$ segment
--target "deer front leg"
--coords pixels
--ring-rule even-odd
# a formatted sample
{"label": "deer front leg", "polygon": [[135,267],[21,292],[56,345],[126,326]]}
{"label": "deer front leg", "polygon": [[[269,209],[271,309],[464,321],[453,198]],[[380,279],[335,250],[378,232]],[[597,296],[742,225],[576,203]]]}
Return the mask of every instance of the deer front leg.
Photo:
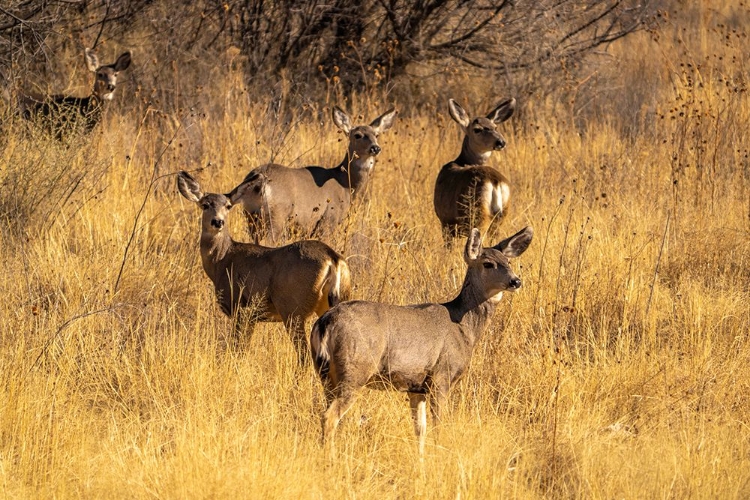
{"label": "deer front leg", "polygon": [[443,411],[447,402],[449,389],[450,389],[450,382],[447,378],[439,377],[437,378],[433,378],[430,385],[430,391],[429,391],[431,411],[434,425],[439,426],[442,416]]}

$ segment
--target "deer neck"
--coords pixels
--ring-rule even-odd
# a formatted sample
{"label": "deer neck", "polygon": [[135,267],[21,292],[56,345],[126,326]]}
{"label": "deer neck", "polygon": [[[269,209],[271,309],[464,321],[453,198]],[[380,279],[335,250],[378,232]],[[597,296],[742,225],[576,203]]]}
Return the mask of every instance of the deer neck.
{"label": "deer neck", "polygon": [[375,163],[375,157],[369,156],[364,158],[358,157],[352,152],[347,152],[346,156],[338,166],[337,171],[341,173],[341,184],[351,189],[354,196],[363,190],[369,180],[370,175]]}
{"label": "deer neck", "polygon": [[463,141],[461,153],[454,162],[455,163],[461,166],[476,165],[485,165],[488,161],[491,155],[491,151],[483,153],[478,153],[472,149],[468,137],[465,137]]}
{"label": "deer neck", "polygon": [[489,324],[491,318],[495,311],[497,305],[502,297],[502,292],[488,299],[484,298],[472,284],[468,276],[466,277],[461,291],[457,297],[444,305],[449,311],[452,321],[457,324],[464,335],[468,343],[473,347]]}
{"label": "deer neck", "polygon": [[222,263],[229,253],[235,243],[229,235],[224,229],[217,234],[210,234],[202,233],[200,243],[200,251],[204,270],[211,280],[215,282],[221,270],[220,269]]}

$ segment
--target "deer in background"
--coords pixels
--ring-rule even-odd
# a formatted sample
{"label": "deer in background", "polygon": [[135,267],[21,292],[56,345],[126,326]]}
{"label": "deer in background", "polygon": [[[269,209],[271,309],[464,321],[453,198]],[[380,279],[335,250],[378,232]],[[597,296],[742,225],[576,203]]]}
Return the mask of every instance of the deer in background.
{"label": "deer in background", "polygon": [[509,204],[510,192],[508,181],[498,170],[486,164],[492,152],[502,150],[507,143],[497,129],[497,124],[504,122],[512,116],[516,105],[515,99],[511,98],[504,101],[484,117],[469,118],[468,113],[452,99],[449,100],[449,109],[451,117],[460,125],[465,135],[461,152],[456,159],[442,167],[437,177],[434,192],[434,207],[443,229],[444,238],[448,239],[467,235],[472,227],[477,227],[483,235],[498,221],[504,217]]}
{"label": "deer in background", "polygon": [[490,248],[482,248],[480,231],[472,229],[465,248],[464,259],[468,267],[462,289],[456,298],[447,303],[400,306],[361,301],[345,302],[331,309],[317,320],[311,333],[311,348],[314,365],[322,381],[328,404],[323,417],[323,438],[334,454],[333,438],[339,421],[352,404],[356,392],[367,384],[376,388],[391,388],[408,393],[420,454],[424,451],[426,427],[426,404],[428,396],[434,420],[438,421],[450,389],[466,372],[475,346],[490,320],[505,291],[515,291],[521,287],[521,281],[511,270],[508,259],[521,255],[528,248],[533,236],[532,228],[528,227]]}
{"label": "deer in background", "polygon": [[83,97],[60,95],[41,96],[35,95],[20,95],[19,99],[20,115],[27,119],[38,122],[59,139],[80,128],[86,133],[90,132],[101,120],[105,103],[113,98],[119,72],[123,71],[131,65],[131,55],[129,51],[120,55],[114,63],[107,65],[100,65],[97,55],[91,50],[87,48],[84,53],[88,69],[95,74],[94,86],[90,95]]}
{"label": "deer in background", "polygon": [[[307,237],[334,229],[346,216],[353,200],[367,187],[375,162],[375,158],[381,151],[378,141],[378,136],[393,126],[397,112],[391,109],[367,125],[354,126],[349,116],[337,106],[332,109],[332,117],[336,126],[348,135],[349,142],[345,157],[340,164],[332,168],[313,166],[301,168],[292,168],[276,164],[267,164],[252,170],[229,195],[244,207],[248,221],[249,231],[256,243],[268,236],[273,243],[289,238],[293,235]],[[245,193],[238,195],[239,189]]]}
{"label": "deer in background", "polygon": [[[283,321],[294,343],[300,365],[305,365],[309,357],[304,323],[315,314],[319,316],[341,301],[348,299],[351,290],[349,268],[344,258],[320,241],[301,241],[278,248],[270,248],[250,243],[237,242],[230,237],[225,221],[234,200],[225,194],[203,193],[199,183],[184,170],[177,177],[178,189],[185,198],[197,204],[203,211],[200,244],[200,252],[204,271],[214,284],[217,301],[222,311],[229,316],[235,315],[239,323],[238,307],[253,307],[249,328],[251,336],[255,321],[274,322]],[[239,333],[237,322],[234,333],[235,339]],[[244,190],[238,190],[234,196],[242,196]]]}

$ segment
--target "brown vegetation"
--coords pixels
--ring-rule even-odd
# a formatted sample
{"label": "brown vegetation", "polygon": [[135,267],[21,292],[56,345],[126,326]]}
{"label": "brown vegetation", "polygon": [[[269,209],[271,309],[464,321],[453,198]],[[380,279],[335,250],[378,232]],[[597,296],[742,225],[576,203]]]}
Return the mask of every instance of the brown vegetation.
{"label": "brown vegetation", "polygon": [[[266,86],[252,85],[245,48],[215,50],[203,45],[172,52],[162,20],[184,14],[155,2],[143,2],[151,17],[133,17],[130,30],[103,31],[96,49],[105,60],[132,49],[133,65],[118,79],[118,90],[99,127],[86,137],[60,144],[4,114],[0,139],[0,284],[5,296],[0,307],[0,495],[15,498],[61,497],[457,498],[540,497],[651,498],[745,498],[750,496],[750,337],[750,104],[747,93],[749,10],[743,3],[675,2],[665,3],[661,24],[580,56],[506,79],[490,68],[471,71],[437,61],[422,64],[367,91],[348,92],[323,79],[315,92],[301,93],[297,74],[264,74]],[[230,190],[252,167],[271,161],[295,166],[337,163],[344,139],[327,119],[334,103],[353,111],[355,122],[396,104],[400,118],[382,142],[369,193],[329,244],[349,259],[354,298],[400,304],[443,301],[456,295],[465,271],[460,250],[444,248],[430,199],[439,167],[454,158],[463,136],[448,115],[447,98],[487,110],[506,94],[518,97],[518,115],[501,127],[509,145],[493,162],[509,179],[514,202],[500,231],[534,225],[534,243],[513,265],[525,287],[499,304],[492,324],[478,344],[467,376],[453,389],[441,426],[428,432],[422,465],[404,399],[389,392],[364,391],[338,429],[336,462],[330,463],[320,444],[321,387],[312,370],[300,376],[293,348],[281,324],[260,325],[245,353],[222,352],[220,344],[233,325],[215,306],[212,285],[200,269],[195,208],[176,193],[174,174],[183,168],[220,193]],[[50,38],[58,63],[42,73],[32,49],[5,77],[23,89],[37,74],[43,91],[85,95],[91,84],[72,34],[54,23]],[[79,13],[76,28],[87,43],[98,36],[100,25]],[[242,236],[246,223],[238,211],[229,218],[232,234]],[[218,29],[219,9],[204,20]],[[541,78],[539,87],[523,84]]]}

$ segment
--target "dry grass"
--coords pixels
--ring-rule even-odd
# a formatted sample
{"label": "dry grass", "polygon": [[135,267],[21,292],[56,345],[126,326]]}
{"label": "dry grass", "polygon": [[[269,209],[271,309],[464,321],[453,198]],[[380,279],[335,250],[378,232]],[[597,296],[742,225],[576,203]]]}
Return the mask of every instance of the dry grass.
{"label": "dry grass", "polygon": [[[107,116],[109,129],[70,147],[11,131],[0,159],[2,194],[0,341],[0,495],[8,497],[480,498],[517,497],[672,498],[747,498],[750,494],[750,182],[750,106],[746,91],[746,39],[733,38],[732,25],[722,28],[706,8],[695,29],[699,36],[676,46],[668,29],[658,45],[642,37],[611,48],[620,76],[651,102],[628,111],[639,125],[618,129],[615,116],[593,113],[585,121],[561,104],[528,101],[525,116],[506,131],[509,147],[494,160],[513,182],[513,208],[503,234],[532,223],[537,233],[531,247],[515,265],[526,286],[515,295],[506,297],[475,353],[470,374],[454,390],[444,426],[430,431],[424,464],[420,464],[404,395],[366,391],[342,424],[337,462],[328,462],[318,442],[322,394],[312,370],[300,374],[287,334],[278,323],[258,327],[248,352],[230,354],[219,349],[230,322],[220,314],[198,258],[198,211],[176,194],[172,172],[211,164],[197,176],[208,190],[228,191],[252,166],[273,156],[279,163],[334,165],[343,155],[343,143],[331,124],[301,123],[288,131],[229,91],[225,116],[170,120],[156,113]],[[443,114],[405,112],[384,141],[369,199],[331,243],[350,258],[356,297],[404,304],[449,299],[458,291],[465,270],[459,250],[444,249],[430,200],[437,169],[459,151],[458,127]],[[235,238],[245,238],[239,213],[231,224]],[[359,109],[370,119],[385,105]],[[645,63],[636,54],[654,53]]]}

